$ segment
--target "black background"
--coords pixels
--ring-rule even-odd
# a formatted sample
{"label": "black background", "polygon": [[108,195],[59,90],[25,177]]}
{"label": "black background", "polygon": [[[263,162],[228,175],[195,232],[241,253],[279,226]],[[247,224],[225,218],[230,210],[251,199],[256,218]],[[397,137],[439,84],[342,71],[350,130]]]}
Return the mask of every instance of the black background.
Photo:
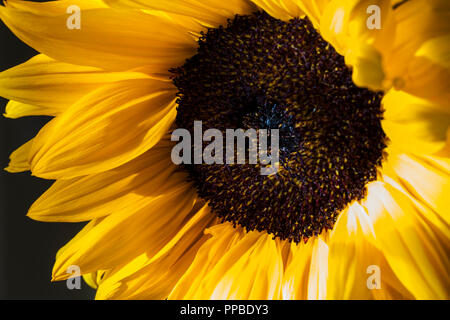
{"label": "black background", "polygon": [[[39,130],[49,119],[45,117],[28,117],[17,119],[8,119],[0,116],[0,148],[1,152],[0,163],[0,290],[0,299],[90,299],[94,297],[95,292],[82,281],[80,290],[68,290],[65,281],[50,283],[52,268],[57,250],[73,237],[84,226],[79,224],[49,223],[34,221],[25,216],[30,205],[51,185],[52,181],[32,177],[29,172],[12,174],[3,170],[8,164],[9,154],[21,145],[36,135]],[[0,21],[0,71],[24,62],[37,53],[19,40]],[[7,101],[0,98],[1,113],[3,113]]]}

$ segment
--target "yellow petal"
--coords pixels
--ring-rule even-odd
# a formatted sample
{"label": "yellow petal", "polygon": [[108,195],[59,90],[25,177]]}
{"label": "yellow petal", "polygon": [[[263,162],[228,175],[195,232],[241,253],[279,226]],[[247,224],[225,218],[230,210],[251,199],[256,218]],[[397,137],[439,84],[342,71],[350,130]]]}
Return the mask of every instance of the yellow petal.
{"label": "yellow petal", "polygon": [[128,204],[139,202],[145,197],[156,197],[160,192],[160,187],[173,173],[177,168],[170,160],[171,145],[162,146],[161,143],[139,157],[117,168],[101,173],[65,180],[58,180],[37,200],[33,204],[27,214],[30,218],[41,221],[54,222],[76,222],[90,220],[108,215],[116,211],[131,206]]}
{"label": "yellow petal", "polygon": [[[339,53],[345,56],[346,62],[352,66],[354,71],[353,78],[357,85],[377,90],[395,88],[448,107],[449,96],[450,70],[447,62],[450,50],[448,43],[450,30],[448,23],[449,2],[445,0],[430,0],[404,1],[399,5],[393,6],[390,1],[344,0],[334,0],[327,7],[321,21],[320,30],[325,39],[333,45]],[[366,26],[371,16],[367,10],[370,5],[377,5],[380,9],[380,29],[371,29]]]}
{"label": "yellow petal", "polygon": [[[325,40],[331,43],[338,52],[345,57],[345,62],[353,67],[353,81],[359,86],[364,87],[368,87],[374,90],[380,90],[385,88],[386,77],[383,62],[383,54],[391,50],[395,36],[395,22],[392,12],[391,1],[387,0],[379,0],[375,1],[369,0],[333,0],[326,7],[321,17],[320,24],[320,31]],[[379,17],[380,26],[372,23],[377,21],[376,17]]]}
{"label": "yellow petal", "polygon": [[326,242],[320,237],[319,237],[317,241],[317,245],[313,246],[310,268],[309,272],[308,287],[308,294],[307,298],[310,300],[315,299],[326,299],[326,280],[328,276],[328,260],[329,248]]}
{"label": "yellow petal", "polygon": [[71,265],[79,265],[82,275],[99,270],[108,270],[128,262],[145,252],[149,255],[154,255],[169,242],[189,219],[189,214],[194,205],[196,198],[195,192],[190,184],[185,183],[186,176],[183,174],[170,177],[160,189],[161,195],[154,197],[143,197],[139,202],[129,203],[128,207],[118,209],[113,213],[105,217],[97,224],[64,247],[58,255],[53,270],[53,280],[63,280],[67,278],[66,270]]}
{"label": "yellow petal", "polygon": [[418,299],[448,299],[450,295],[450,284],[448,252],[448,240],[444,243],[445,247],[437,240],[432,229],[427,226],[421,219],[414,204],[402,193],[389,185],[380,182],[369,185],[368,197],[364,203],[374,227],[377,247],[383,252],[389,264],[396,276],[407,289]]}
{"label": "yellow petal", "polygon": [[[114,273],[113,278],[108,278],[102,282],[96,293],[95,300],[161,300],[167,298],[174,285],[184,273],[194,258],[199,248],[206,239],[206,235],[194,242],[182,253],[178,247],[170,256],[165,256],[150,262],[145,253],[141,255],[120,269],[119,272],[126,270],[129,275],[124,276],[119,273]],[[121,280],[114,281],[117,277]]]}
{"label": "yellow petal", "polygon": [[26,116],[37,116],[41,115],[46,116],[55,116],[59,114],[65,110],[68,106],[61,105],[60,108],[53,108],[45,107],[19,102],[11,100],[7,104],[5,110],[4,116],[8,118],[14,119]]}
{"label": "yellow petal", "polygon": [[306,14],[301,10],[297,1],[289,0],[252,0],[253,3],[265,11],[270,15],[275,18],[287,21],[293,18],[300,17]]}
{"label": "yellow petal", "polygon": [[168,130],[176,115],[174,88],[167,82],[148,79],[149,80],[128,80],[104,86],[83,97],[62,114],[51,121],[39,132],[34,141],[31,154],[31,168],[34,175],[45,178],[56,179],[61,178],[68,179],[84,175],[106,171],[123,164],[137,157],[155,145]]}
{"label": "yellow petal", "polygon": [[27,2],[21,2],[20,6],[10,5],[8,0],[6,7],[0,6],[0,17],[7,26],[23,41],[38,51],[43,53],[52,58],[72,64],[96,67],[108,70],[121,71],[147,65],[152,67],[153,72],[159,72],[168,74],[167,69],[182,64],[186,58],[195,53],[195,40],[183,29],[163,17],[151,15],[142,12],[129,10],[118,10],[110,8],[85,8],[85,1],[80,2],[80,29],[71,29],[67,27],[67,21],[72,15],[65,12],[69,6],[75,4],[71,1],[63,1],[47,2],[37,5]]}
{"label": "yellow petal", "polygon": [[7,99],[16,100],[9,103],[7,107],[5,116],[12,118],[31,115],[56,115],[61,113],[73,103],[87,93],[103,85],[110,83],[128,79],[143,79],[148,77],[146,75],[136,72],[106,72],[96,68],[69,64],[56,61],[44,55],[40,54],[32,58],[26,62],[0,73],[0,95]]}
{"label": "yellow petal", "polygon": [[450,213],[449,208],[450,204],[450,200],[448,196],[450,193],[450,172],[444,169],[428,164],[416,157],[402,154],[400,155],[391,155],[388,163],[392,168],[396,175],[396,180],[417,199],[425,205],[435,211],[446,223],[450,225]]}
{"label": "yellow petal", "polygon": [[281,284],[283,272],[282,258],[280,250],[276,242],[267,234],[256,232],[245,233],[241,230],[234,228],[228,222],[208,229],[212,236],[199,250],[191,266],[177,284],[168,299],[276,299],[281,298]]}
{"label": "yellow petal", "polygon": [[206,233],[212,237],[201,247],[194,260],[192,265],[178,282],[168,298],[173,299],[184,299],[184,297],[193,297],[200,286],[203,278],[218,262],[224,253],[228,251],[229,248],[245,235],[241,229],[235,229],[227,223],[223,223],[206,230]]}
{"label": "yellow petal", "polygon": [[203,234],[205,228],[211,225],[217,218],[211,213],[207,205],[199,210],[196,208],[192,209],[198,211],[190,220],[164,248],[154,256],[148,256],[146,252],[124,266],[110,272],[99,288],[96,295],[96,299],[166,299],[173,287],[179,279],[185,272],[194,258],[199,248],[210,236]]}
{"label": "yellow petal", "polygon": [[374,265],[379,267],[379,257],[365,237],[374,237],[371,222],[363,207],[355,201],[350,207],[341,213],[336,223],[330,236],[329,247],[329,263],[327,287],[327,299],[368,299],[372,298],[372,294],[367,285],[366,280],[368,276],[366,271],[368,267]]}
{"label": "yellow petal", "polygon": [[422,99],[415,97],[404,92],[391,89],[384,97],[382,101],[385,110],[384,115],[385,120],[382,121],[383,129],[394,146],[404,152],[408,152],[420,154],[432,154],[442,149],[446,143],[447,132],[450,126],[450,108],[447,113],[442,111],[444,108]]}
{"label": "yellow petal", "polygon": [[372,223],[364,207],[355,201],[348,209],[341,213],[334,227],[329,240],[329,252],[327,288],[327,299],[353,299],[410,299],[414,297],[408,292],[395,275],[384,257],[383,253],[375,246],[376,236]]}
{"label": "yellow petal", "polygon": [[326,6],[332,1],[330,0],[301,0],[299,1],[295,1],[303,12],[305,13],[312,22],[315,27],[320,30],[320,23],[322,16],[324,13]]}
{"label": "yellow petal", "polygon": [[220,25],[226,25],[227,19],[234,17],[235,14],[248,14],[256,10],[247,0],[231,0],[225,1],[217,0],[213,0],[206,2],[194,0],[170,0],[172,1],[156,0],[149,1],[143,0],[105,0],[106,3],[112,7],[123,8],[128,8],[152,10],[160,10],[164,12],[191,17],[199,21],[206,27],[217,27]]}
{"label": "yellow petal", "polygon": [[430,239],[434,244],[433,249],[438,256],[441,256],[438,259],[448,265],[448,258],[450,226],[448,222],[448,217],[443,217],[425,204],[400,183],[398,178],[393,178],[384,174],[383,181],[402,194],[411,204],[417,210],[413,211],[416,220],[423,224],[425,229],[429,231]]}
{"label": "yellow petal", "polygon": [[355,84],[360,87],[367,87],[373,90],[384,90],[383,81],[385,81],[385,75],[382,68],[382,57],[378,51],[374,50],[372,46],[361,43],[356,43],[347,49],[345,56],[345,62],[353,67],[352,79]]}
{"label": "yellow petal", "polygon": [[432,155],[416,155],[417,158],[424,163],[430,165],[430,166],[435,168],[441,172],[446,174],[450,173],[450,154],[436,153],[438,154]]}
{"label": "yellow petal", "polygon": [[[18,9],[32,13],[44,13],[50,15],[52,15],[58,12],[59,8],[66,7],[66,8],[74,3],[69,0],[59,0],[58,3],[54,3],[49,6],[45,4],[37,2],[26,1],[18,0],[8,0],[7,5],[13,8]],[[77,0],[75,4],[83,10],[90,9],[102,8],[106,8],[106,6],[102,0]]]}
{"label": "yellow petal", "polygon": [[[213,285],[214,290],[210,297],[213,299],[281,299],[281,288],[283,273],[283,266],[281,253],[271,235],[263,234],[259,237],[258,241],[248,248],[250,241],[244,237],[239,244],[230,251],[208,275],[206,280],[207,286]],[[200,292],[200,296],[206,297],[210,294],[206,292]]]}
{"label": "yellow petal", "polygon": [[397,89],[403,90],[409,93],[449,107],[450,95],[450,69],[448,65],[448,57],[450,53],[449,37],[450,31],[450,25],[447,20],[450,12],[450,3],[446,0],[419,0],[405,2],[393,12],[396,24],[394,41],[391,51],[382,52],[387,80],[391,81]]}
{"label": "yellow petal", "polygon": [[286,270],[284,274],[282,294],[283,294],[283,299],[298,300],[303,300],[308,298],[308,291],[310,271],[314,248],[323,240],[318,238],[312,238],[314,239],[309,239],[307,243],[291,244],[290,258],[286,266]]}
{"label": "yellow petal", "polygon": [[105,272],[103,271],[96,271],[98,272],[93,272],[88,274],[84,274],[83,277],[84,281],[92,288],[94,289],[98,289],[100,283],[101,283],[103,276],[104,278]]}
{"label": "yellow petal", "polygon": [[[332,0],[326,5],[321,16],[320,23],[320,31],[325,40],[331,43],[340,54],[345,55],[347,51],[355,45],[368,44],[372,44],[376,47],[381,40],[385,40],[386,32],[390,31],[391,13],[390,1],[386,0],[378,0],[374,1],[368,0]],[[383,23],[380,30],[374,27],[368,28],[368,22],[372,22],[371,17],[372,11],[367,9],[371,6],[377,6],[380,10],[380,15]]]}
{"label": "yellow petal", "polygon": [[30,168],[29,157],[33,140],[30,140],[24,144],[13,152],[10,156],[10,161],[8,165],[9,166],[4,169],[7,171],[13,173],[21,172],[30,170]]}
{"label": "yellow petal", "polygon": [[73,238],[57,251],[56,255],[56,259],[63,255],[67,248],[70,248],[73,244],[77,242],[82,238],[95,227],[102,221],[104,220],[104,217],[92,220],[83,227]]}

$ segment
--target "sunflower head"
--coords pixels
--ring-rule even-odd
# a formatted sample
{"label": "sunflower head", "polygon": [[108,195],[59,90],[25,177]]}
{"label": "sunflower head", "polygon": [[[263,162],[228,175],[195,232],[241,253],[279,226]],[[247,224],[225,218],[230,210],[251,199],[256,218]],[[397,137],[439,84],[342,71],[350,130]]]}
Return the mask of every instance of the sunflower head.
{"label": "sunflower head", "polygon": [[[41,53],[20,65],[0,73],[0,94],[10,100],[5,111],[8,118],[43,114],[54,117],[37,135],[12,154],[8,172],[30,171],[36,176],[57,181],[31,206],[28,215],[33,219],[52,222],[89,222],[82,231],[57,253],[52,280],[67,280],[69,267],[77,264],[89,284],[98,288],[97,298],[283,299],[350,298],[450,298],[449,254],[450,250],[449,206],[450,182],[450,88],[448,0],[371,1],[365,0],[231,0],[227,1],[161,0],[79,0],[75,5],[69,0],[39,3],[11,0],[0,7],[0,18],[18,37]],[[215,155],[216,162],[177,165],[170,160],[175,146],[169,135],[181,127],[196,137],[196,122],[201,122],[204,130],[214,130],[228,139],[229,130],[247,132],[278,130],[265,136],[244,136],[244,150],[230,149],[225,144],[212,150],[206,140],[200,142],[201,148]],[[278,153],[275,174],[261,175],[264,163],[252,162],[247,152],[278,136],[280,144],[263,149],[266,155]],[[374,270],[382,274],[372,283],[367,275]],[[229,163],[228,158],[246,160]],[[195,140],[188,143],[195,150]]]}
{"label": "sunflower head", "polygon": [[227,164],[227,146],[223,146],[223,159],[220,164],[190,165],[186,167],[197,188],[200,197],[208,201],[214,212],[224,220],[243,226],[248,230],[264,231],[282,239],[298,242],[320,234],[324,230],[332,228],[340,212],[354,200],[360,200],[366,195],[366,183],[377,179],[377,169],[381,166],[386,137],[381,126],[382,112],[380,104],[382,93],[358,87],[352,82],[351,71],[345,64],[344,59],[319,34],[308,19],[295,18],[286,22],[273,18],[263,11],[244,16],[238,15],[228,21],[227,26],[209,30],[200,37],[197,54],[187,60],[184,66],[172,69],[174,85],[179,89],[176,127],[189,128],[194,136],[193,122],[200,120],[206,128],[219,128],[225,137],[227,129],[279,129],[280,171],[275,175],[259,175],[259,164]]}

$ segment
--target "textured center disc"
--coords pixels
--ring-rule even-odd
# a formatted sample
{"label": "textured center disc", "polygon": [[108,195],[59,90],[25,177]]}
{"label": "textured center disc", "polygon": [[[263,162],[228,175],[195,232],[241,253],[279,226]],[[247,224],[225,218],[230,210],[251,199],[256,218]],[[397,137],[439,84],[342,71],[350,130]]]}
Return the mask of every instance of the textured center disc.
{"label": "textured center disc", "polygon": [[224,220],[251,230],[265,231],[279,238],[299,242],[333,227],[339,213],[352,201],[365,197],[367,183],[377,178],[377,167],[381,166],[386,140],[380,121],[383,113],[380,107],[381,94],[353,85],[351,72],[340,55],[323,39],[307,19],[295,19],[285,22],[273,18],[262,11],[249,16],[237,16],[224,27],[208,30],[199,40],[198,52],[181,67],[172,69],[174,83],[178,89],[178,111],[176,121],[177,127],[188,129],[194,137],[194,121],[202,121],[203,131],[212,128],[219,129],[225,138],[225,129],[279,129],[280,169],[275,175],[260,175],[260,166],[253,164],[196,164],[184,165],[197,188],[199,196],[208,202],[214,213]]}

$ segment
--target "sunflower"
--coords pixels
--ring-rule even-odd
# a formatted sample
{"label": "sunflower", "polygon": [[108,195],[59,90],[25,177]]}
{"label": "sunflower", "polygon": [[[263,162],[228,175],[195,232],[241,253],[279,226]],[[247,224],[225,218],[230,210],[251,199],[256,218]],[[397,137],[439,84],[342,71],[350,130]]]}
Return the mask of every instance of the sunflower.
{"label": "sunflower", "polygon": [[[49,222],[88,222],[82,230],[57,253],[51,280],[67,280],[69,266],[78,265],[87,283],[97,289],[97,299],[448,299],[450,295],[449,229],[450,161],[450,30],[448,1],[314,0],[153,0],[57,1],[41,3],[11,0],[0,7],[0,18],[20,39],[41,53],[26,62],[0,73],[0,94],[9,100],[4,116],[12,118],[34,115],[54,116],[35,137],[11,154],[8,172],[30,171],[34,176],[57,181],[29,208],[29,218]],[[191,130],[195,120],[202,120],[205,128],[280,128],[279,173],[267,176],[259,175],[257,165],[186,164],[176,165],[170,160],[174,144],[170,135],[176,127]]]}

